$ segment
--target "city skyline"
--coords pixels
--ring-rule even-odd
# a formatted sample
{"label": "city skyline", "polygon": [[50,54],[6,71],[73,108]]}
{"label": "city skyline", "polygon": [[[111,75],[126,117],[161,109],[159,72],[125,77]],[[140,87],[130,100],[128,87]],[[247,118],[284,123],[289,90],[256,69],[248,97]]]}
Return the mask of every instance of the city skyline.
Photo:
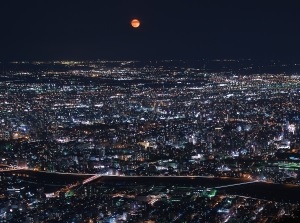
{"label": "city skyline", "polygon": [[31,0],[9,0],[1,3],[0,27],[0,222],[21,223],[208,223],[262,222],[287,223],[300,222],[300,51],[300,18],[297,6],[286,1],[272,4],[264,1],[182,0],[89,0],[85,1]]}
{"label": "city skyline", "polygon": [[191,223],[206,222],[288,222],[299,219],[300,167],[300,89],[299,64],[276,61],[260,62],[252,60],[206,60],[122,61],[27,61],[5,63],[5,68],[0,78],[0,220],[11,222],[103,222],[107,223],[142,222],[187,222]]}

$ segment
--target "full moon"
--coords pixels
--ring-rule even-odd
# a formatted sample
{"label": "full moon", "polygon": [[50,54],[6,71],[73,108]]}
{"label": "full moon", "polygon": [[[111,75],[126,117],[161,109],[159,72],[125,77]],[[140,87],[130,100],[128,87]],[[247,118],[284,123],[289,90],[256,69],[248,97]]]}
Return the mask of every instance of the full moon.
{"label": "full moon", "polygon": [[140,25],[140,21],[136,19],[133,19],[131,22],[131,26],[134,28],[138,28]]}

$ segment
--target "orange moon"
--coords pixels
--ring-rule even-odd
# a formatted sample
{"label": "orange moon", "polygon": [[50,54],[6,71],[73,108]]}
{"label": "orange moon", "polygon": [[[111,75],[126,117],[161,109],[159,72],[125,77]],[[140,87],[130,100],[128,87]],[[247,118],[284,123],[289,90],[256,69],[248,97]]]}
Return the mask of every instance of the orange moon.
{"label": "orange moon", "polygon": [[137,19],[133,19],[131,22],[131,26],[134,28],[138,28],[140,25],[140,21]]}

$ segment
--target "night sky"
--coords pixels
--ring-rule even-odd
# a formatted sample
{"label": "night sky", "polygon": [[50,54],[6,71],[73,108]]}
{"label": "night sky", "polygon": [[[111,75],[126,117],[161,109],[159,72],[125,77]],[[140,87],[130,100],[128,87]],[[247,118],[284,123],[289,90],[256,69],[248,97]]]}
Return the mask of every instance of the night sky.
{"label": "night sky", "polygon": [[[0,15],[1,31],[0,40],[0,60],[88,59],[179,59],[220,58],[253,58],[300,59],[300,13],[295,1],[282,1],[280,5],[274,1],[255,1],[242,0],[238,1],[224,0],[99,0],[70,1],[66,0],[5,0],[0,3],[1,10]],[[134,29],[129,25],[132,18],[138,18],[142,23],[139,29]]]}

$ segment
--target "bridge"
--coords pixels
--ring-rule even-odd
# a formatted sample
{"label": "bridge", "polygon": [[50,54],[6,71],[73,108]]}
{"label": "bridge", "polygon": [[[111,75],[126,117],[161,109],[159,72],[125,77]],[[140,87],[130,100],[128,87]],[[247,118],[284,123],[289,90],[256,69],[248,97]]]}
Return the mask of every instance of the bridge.
{"label": "bridge", "polygon": [[263,182],[262,181],[256,180],[254,181],[246,182],[234,184],[227,185],[221,186],[210,188],[207,189],[218,189],[231,187],[244,185],[247,184],[251,184],[259,182]]}
{"label": "bridge", "polygon": [[86,179],[81,183],[84,185],[91,182],[92,181],[96,180],[102,177],[102,175],[100,174],[95,174],[97,175],[93,175],[92,177]]}

